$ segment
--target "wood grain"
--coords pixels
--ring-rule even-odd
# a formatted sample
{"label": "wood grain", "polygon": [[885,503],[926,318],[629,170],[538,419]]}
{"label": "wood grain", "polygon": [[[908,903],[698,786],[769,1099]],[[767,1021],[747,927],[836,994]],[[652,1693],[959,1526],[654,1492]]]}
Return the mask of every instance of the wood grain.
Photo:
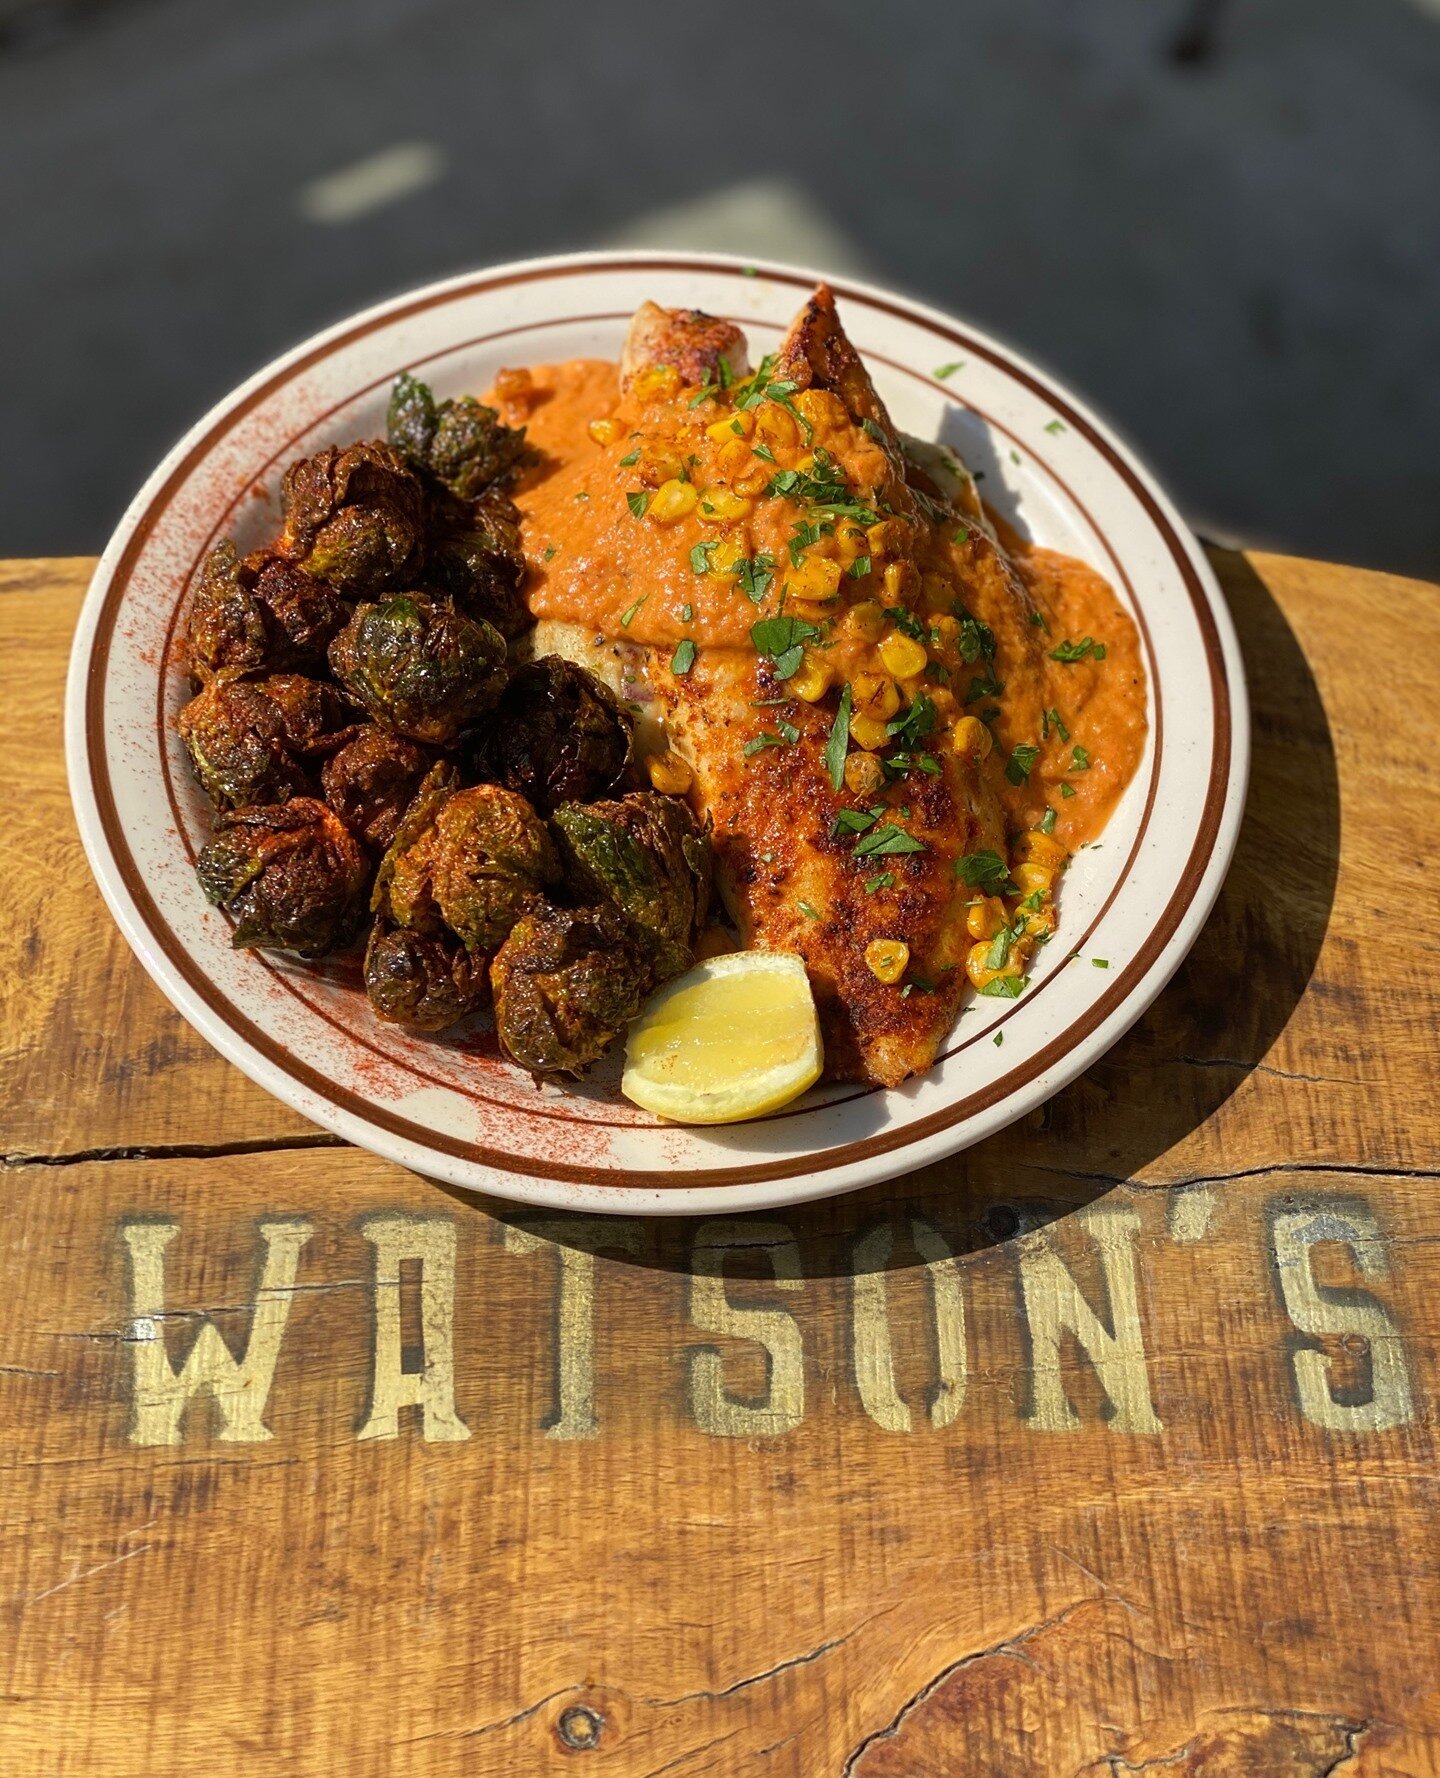
{"label": "wood grain", "polygon": [[[0,1487],[0,1771],[170,1778],[216,1767],[248,1773],[744,1775],[785,1778],[1109,1778],[1137,1769],[1190,1778],[1440,1773],[1440,1618],[1435,1397],[1440,1365],[1440,1225],[1433,1056],[1440,915],[1428,880],[1440,611],[1434,588],[1286,559],[1216,555],[1252,676],[1257,756],[1241,849],[1214,918],[1158,1005],[1102,1063],[1023,1125],[945,1164],[823,1207],[730,1225],[530,1221],[325,1139],[247,1082],[183,1027],[130,958],[91,886],[69,818],[58,732],[65,653],[88,563],[16,564],[0,572],[4,803],[20,833],[6,854],[0,938],[7,1207],[0,1317],[5,1486]],[[205,1373],[210,1388],[182,1406],[173,1381]]]}

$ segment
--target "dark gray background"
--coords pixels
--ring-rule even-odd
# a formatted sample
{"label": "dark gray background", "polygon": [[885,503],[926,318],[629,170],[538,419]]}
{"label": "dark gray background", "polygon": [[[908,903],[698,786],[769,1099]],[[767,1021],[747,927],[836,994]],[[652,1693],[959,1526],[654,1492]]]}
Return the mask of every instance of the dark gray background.
{"label": "dark gray background", "polygon": [[[954,309],[1028,348],[1106,410],[1148,457],[1196,524],[1215,536],[1440,575],[1440,0],[961,0],[683,8],[536,0],[499,7],[444,0],[87,0],[0,0],[0,330],[5,368],[0,554],[96,550],[152,462],[214,398],[305,333],[406,285],[512,256],[620,241],[724,246],[853,268]],[[404,143],[430,168],[429,183],[341,220],[315,220],[336,172]]]}

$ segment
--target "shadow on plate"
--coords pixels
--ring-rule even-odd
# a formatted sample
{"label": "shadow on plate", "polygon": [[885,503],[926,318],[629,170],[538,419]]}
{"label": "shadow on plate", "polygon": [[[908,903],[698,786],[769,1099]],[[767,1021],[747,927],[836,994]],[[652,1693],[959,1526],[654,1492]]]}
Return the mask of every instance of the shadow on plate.
{"label": "shadow on plate", "polygon": [[[1239,555],[1213,552],[1244,652],[1252,702],[1254,755],[1248,800],[1236,855],[1216,907],[1191,952],[1157,1002],[1096,1065],[1019,1125],[930,1168],[832,1200],[751,1216],[727,1269],[735,1277],[771,1278],[771,1249],[793,1237],[805,1278],[841,1277],[854,1270],[854,1246],[879,1223],[893,1224],[889,1271],[921,1264],[909,1225],[913,1217],[930,1224],[956,1254],[975,1252],[1085,1205],[1164,1155],[1215,1114],[1269,1051],[1307,987],[1325,936],[1338,873],[1340,810],[1334,747],[1319,692],[1292,629],[1263,583]],[[630,1262],[685,1273],[697,1224],[692,1218],[651,1220],[645,1251]],[[490,1215],[524,1223],[525,1211],[487,1202]],[[584,1244],[606,1251],[597,1217]]]}

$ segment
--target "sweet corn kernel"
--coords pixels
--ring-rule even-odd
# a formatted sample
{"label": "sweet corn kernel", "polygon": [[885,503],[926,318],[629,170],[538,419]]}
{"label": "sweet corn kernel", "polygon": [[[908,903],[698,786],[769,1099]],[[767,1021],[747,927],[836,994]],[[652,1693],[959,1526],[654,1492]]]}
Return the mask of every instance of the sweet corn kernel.
{"label": "sweet corn kernel", "polygon": [[1015,843],[1014,854],[1017,862],[1038,864],[1056,870],[1065,864],[1069,856],[1065,847],[1051,835],[1038,830],[1031,830],[1019,836]]}
{"label": "sweet corn kernel", "polygon": [[710,574],[732,577],[738,572],[740,563],[747,559],[747,552],[742,542],[729,539],[721,539],[713,551],[709,552]]}
{"label": "sweet corn kernel", "polygon": [[1039,891],[1048,895],[1053,887],[1055,872],[1052,868],[1036,863],[1024,863],[1016,866],[1011,874],[1023,897]]}
{"label": "sweet corn kernel", "polygon": [[843,572],[838,562],[814,555],[807,555],[802,560],[801,565],[787,576],[787,583],[792,591],[792,596],[823,602],[832,598],[838,593]]}
{"label": "sweet corn kernel", "polygon": [[845,762],[844,779],[847,789],[856,796],[867,797],[878,791],[885,781],[885,773],[880,761],[872,752],[855,752],[848,755]]}
{"label": "sweet corn kernel", "polygon": [[966,714],[957,720],[950,732],[951,744],[956,753],[965,755],[979,762],[988,756],[993,746],[993,737],[987,725],[976,716]]}
{"label": "sweet corn kernel", "polygon": [[658,488],[648,507],[648,516],[653,522],[669,525],[690,513],[696,508],[698,498],[696,489],[691,483],[670,478]]}
{"label": "sweet corn kernel", "polygon": [[657,792],[674,796],[682,795],[689,790],[693,781],[693,774],[687,762],[671,749],[653,756],[647,760],[647,772],[652,786]]}
{"label": "sweet corn kernel", "polygon": [[895,519],[886,519],[868,527],[866,533],[868,550],[872,557],[879,559],[899,555],[909,544],[909,531],[907,526]]}
{"label": "sweet corn kernel", "polygon": [[858,747],[872,752],[885,746],[889,738],[885,720],[858,711],[851,715],[849,726],[850,737]]}
{"label": "sweet corn kernel", "polygon": [[894,716],[900,705],[900,694],[893,678],[887,675],[867,672],[856,675],[852,682],[852,691],[855,708],[870,716],[885,720]]}
{"label": "sweet corn kernel", "polygon": [[828,664],[820,657],[807,651],[798,670],[786,683],[787,692],[809,703],[814,703],[824,696],[833,681],[833,674]]}
{"label": "sweet corn kernel", "polygon": [[1047,903],[1037,910],[1023,910],[1019,917],[1024,921],[1026,938],[1032,940],[1041,935],[1053,933],[1056,928],[1056,918],[1052,907]]}
{"label": "sweet corn kernel", "polygon": [[755,436],[773,450],[779,448],[788,449],[794,446],[798,438],[798,430],[795,420],[785,408],[774,402],[767,400],[761,404],[756,414],[755,427]]}
{"label": "sweet corn kernel", "polygon": [[1020,973],[1019,960],[1012,949],[1004,966],[998,969],[987,968],[987,961],[991,948],[991,942],[987,940],[973,945],[966,956],[966,971],[970,981],[978,989],[1003,976],[1013,976]]}
{"label": "sweet corn kernel", "polygon": [[661,364],[647,367],[639,372],[635,378],[632,386],[636,394],[646,400],[658,400],[670,397],[678,393],[681,381],[678,370],[672,365]]}
{"label": "sweet corn kernel", "polygon": [[851,521],[842,524],[836,532],[834,540],[836,555],[846,566],[868,552],[868,542],[865,530]]}
{"label": "sweet corn kernel", "polygon": [[887,599],[892,603],[907,601],[914,591],[918,581],[917,571],[911,563],[904,561],[896,561],[888,564],[883,571],[882,581]]}
{"label": "sweet corn kernel", "polygon": [[608,418],[591,420],[587,427],[588,436],[597,444],[603,446],[611,444],[620,436],[622,429],[618,421]]}
{"label": "sweet corn kernel", "polygon": [[920,643],[898,630],[893,630],[880,642],[878,651],[881,659],[888,671],[900,679],[914,678],[924,672],[928,659],[925,649]]}
{"label": "sweet corn kernel", "polygon": [[1006,921],[1004,905],[998,897],[986,896],[973,903],[967,910],[966,923],[968,933],[973,939],[989,941],[994,938]]}
{"label": "sweet corn kernel", "polygon": [[848,417],[844,405],[836,395],[828,391],[810,389],[798,392],[793,398],[793,406],[814,427],[825,425],[837,427],[846,423]]}
{"label": "sweet corn kernel", "polygon": [[759,497],[769,484],[770,474],[769,468],[761,462],[757,462],[734,478],[732,485],[736,493],[749,498]]}
{"label": "sweet corn kernel", "polygon": [[867,945],[864,955],[867,967],[878,980],[888,985],[899,981],[908,964],[910,955],[909,948],[905,942],[895,939],[879,938]]}
{"label": "sweet corn kernel", "polygon": [[[743,427],[737,433],[734,423],[743,416],[739,413],[725,415],[726,416],[706,426],[705,430],[708,437],[717,443],[723,445],[733,442],[742,442],[753,427],[753,420],[750,427]],[[749,419],[748,413],[742,418]]]}
{"label": "sweet corn kernel", "polygon": [[818,626],[827,620],[830,615],[830,609],[827,605],[808,600],[793,598],[790,585],[787,580],[785,588],[785,610],[786,614]]}
{"label": "sweet corn kernel", "polygon": [[715,464],[716,474],[725,482],[730,482],[752,464],[752,455],[749,443],[743,439],[729,436],[724,439],[716,455]]}
{"label": "sweet corn kernel", "polygon": [[932,616],[929,627],[934,637],[938,639],[937,645],[943,647],[953,645],[957,640],[961,627],[958,619],[951,615]]}
{"label": "sweet corn kernel", "polygon": [[871,600],[862,600],[856,602],[846,613],[842,621],[842,627],[847,638],[858,642],[871,643],[878,641],[885,628],[884,612],[879,604]]}
{"label": "sweet corn kernel", "polygon": [[684,465],[678,457],[667,453],[660,453],[645,456],[638,467],[639,480],[646,486],[656,489],[669,480],[679,481],[684,478]]}
{"label": "sweet corn kernel", "polygon": [[[950,612],[956,600],[956,589],[954,583],[944,575],[928,572],[921,576],[921,590],[927,609],[933,613]],[[951,618],[947,620],[953,624],[955,620]]]}
{"label": "sweet corn kernel", "polygon": [[700,494],[700,510],[702,518],[721,524],[733,524],[742,522],[750,517],[753,510],[753,502],[718,484],[710,484]]}

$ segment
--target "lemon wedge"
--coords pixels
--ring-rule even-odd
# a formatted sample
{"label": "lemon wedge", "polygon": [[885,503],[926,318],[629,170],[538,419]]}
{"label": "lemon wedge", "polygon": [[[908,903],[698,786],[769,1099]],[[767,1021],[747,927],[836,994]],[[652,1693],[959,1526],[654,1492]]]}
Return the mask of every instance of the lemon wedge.
{"label": "lemon wedge", "polygon": [[719,1124],[755,1117],[779,1109],[816,1082],[822,1070],[823,1054],[815,1005],[802,959],[793,953],[743,951],[709,958],[664,987],[630,1028],[621,1091],[632,1101],[655,1114],[686,1124]]}

